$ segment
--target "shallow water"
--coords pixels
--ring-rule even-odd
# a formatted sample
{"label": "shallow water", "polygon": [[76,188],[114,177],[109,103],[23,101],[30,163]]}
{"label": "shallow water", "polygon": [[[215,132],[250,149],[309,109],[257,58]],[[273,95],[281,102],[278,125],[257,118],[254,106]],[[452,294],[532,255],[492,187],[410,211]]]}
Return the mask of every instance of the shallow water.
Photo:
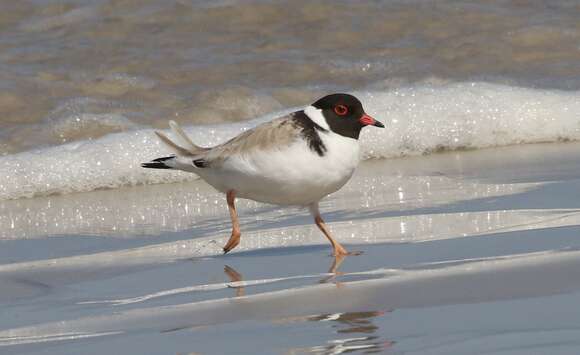
{"label": "shallow water", "polygon": [[414,1],[284,1],[242,0],[214,1],[160,0],[138,1],[125,0],[71,1],[40,0],[36,1],[3,1],[0,5],[0,154],[7,154],[58,143],[94,138],[109,133],[145,127],[164,127],[169,118],[186,124],[229,122],[253,118],[280,109],[308,104],[321,95],[332,91],[387,90],[411,84],[465,81],[484,81],[510,85],[571,90],[580,90],[580,26],[578,20],[579,5],[577,1]]}
{"label": "shallow water", "polygon": [[[467,354],[577,354],[580,347],[579,289],[580,151],[580,135],[580,4],[576,1],[413,1],[120,0],[0,1],[0,354],[314,353]],[[322,201],[321,211],[336,236],[350,250],[363,251],[363,255],[336,261],[306,210],[239,201],[243,234],[241,245],[226,257],[220,254],[230,229],[224,197],[191,174],[141,169],[138,164],[167,153],[152,131],[166,128],[168,119],[179,121],[197,144],[212,146],[275,116],[305,106],[323,94],[342,90],[360,96],[367,112],[386,124],[386,130],[364,129],[361,139],[363,163],[346,188]]]}
{"label": "shallow water", "polygon": [[12,218],[13,227],[0,238],[0,310],[0,350],[12,354],[42,354],[123,352],[128,353],[311,353],[382,352],[432,354],[463,354],[473,352],[524,354],[574,354],[579,347],[580,324],[574,306],[580,300],[578,227],[580,223],[578,143],[519,146],[400,159],[364,162],[352,181],[344,189],[324,200],[322,211],[334,233],[348,249],[365,252],[338,262],[329,256],[330,248],[305,211],[241,202],[239,208],[243,233],[241,245],[225,257],[219,251],[229,232],[224,198],[200,181],[1,202],[3,208],[14,216],[29,215],[24,219]]}

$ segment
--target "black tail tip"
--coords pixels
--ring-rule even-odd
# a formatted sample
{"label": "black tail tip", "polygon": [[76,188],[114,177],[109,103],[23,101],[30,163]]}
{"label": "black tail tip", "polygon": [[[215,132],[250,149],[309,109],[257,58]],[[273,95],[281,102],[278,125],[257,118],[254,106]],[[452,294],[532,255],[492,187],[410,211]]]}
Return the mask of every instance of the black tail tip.
{"label": "black tail tip", "polygon": [[150,162],[148,163],[143,163],[142,162],[141,167],[145,168],[160,169],[171,169],[170,167],[161,162]]}
{"label": "black tail tip", "polygon": [[171,156],[158,158],[153,160],[150,162],[141,164],[141,167],[145,168],[162,169],[172,169],[171,167],[167,166],[164,162],[171,159],[175,158],[174,154]]}

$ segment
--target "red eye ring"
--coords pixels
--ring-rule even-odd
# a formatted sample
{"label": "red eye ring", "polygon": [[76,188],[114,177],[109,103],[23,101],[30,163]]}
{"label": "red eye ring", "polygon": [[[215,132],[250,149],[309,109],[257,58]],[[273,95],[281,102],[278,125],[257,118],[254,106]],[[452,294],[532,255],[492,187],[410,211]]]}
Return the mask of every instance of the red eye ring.
{"label": "red eye ring", "polygon": [[337,115],[342,116],[346,115],[348,112],[348,108],[344,105],[338,105],[334,107],[334,111]]}

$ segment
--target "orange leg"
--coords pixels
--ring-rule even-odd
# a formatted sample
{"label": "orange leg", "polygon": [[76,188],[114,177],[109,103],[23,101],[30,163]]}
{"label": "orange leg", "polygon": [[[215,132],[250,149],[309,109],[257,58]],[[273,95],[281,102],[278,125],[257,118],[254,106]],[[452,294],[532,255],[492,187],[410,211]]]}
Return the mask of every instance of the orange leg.
{"label": "orange leg", "polygon": [[318,203],[310,205],[310,211],[314,218],[315,223],[322,232],[330,242],[333,248],[333,256],[343,256],[349,254],[344,247],[341,246],[337,241],[333,239],[322,218],[319,211],[318,207]]}
{"label": "orange leg", "polygon": [[235,190],[231,190],[226,193],[228,206],[232,223],[232,228],[231,237],[223,248],[224,254],[229,252],[239,244],[241,235],[238,218],[235,206]]}

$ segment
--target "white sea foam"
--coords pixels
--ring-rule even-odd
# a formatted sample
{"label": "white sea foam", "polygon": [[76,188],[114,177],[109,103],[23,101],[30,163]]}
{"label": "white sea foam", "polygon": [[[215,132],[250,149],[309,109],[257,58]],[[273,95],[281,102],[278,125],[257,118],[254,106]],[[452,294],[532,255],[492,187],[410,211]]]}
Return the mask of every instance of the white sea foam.
{"label": "white sea foam", "polygon": [[[580,140],[580,93],[550,90],[539,90],[482,83],[459,83],[435,86],[418,86],[389,91],[368,91],[355,93],[361,98],[367,112],[386,124],[386,129],[366,128],[361,137],[363,158],[388,158],[429,153],[444,150],[473,149],[516,144]],[[139,163],[171,153],[158,142],[151,128],[107,135],[100,139],[76,142],[59,146],[0,157],[0,199],[13,199],[93,190],[139,184],[164,183],[195,179],[195,175],[178,172],[141,169]],[[219,143],[261,122],[271,119],[279,113],[246,122],[232,124],[186,127],[194,142],[207,146]]]}
{"label": "white sea foam", "polygon": [[576,140],[580,139],[580,92],[570,92],[551,90],[538,90],[482,83],[462,83],[442,86],[427,86],[406,88],[384,93],[370,92],[360,95],[368,112],[374,115],[380,120],[385,120],[386,128],[384,132],[368,129],[362,140],[363,150],[366,157],[389,157],[422,154],[444,150],[473,149],[529,143],[537,143]]}

